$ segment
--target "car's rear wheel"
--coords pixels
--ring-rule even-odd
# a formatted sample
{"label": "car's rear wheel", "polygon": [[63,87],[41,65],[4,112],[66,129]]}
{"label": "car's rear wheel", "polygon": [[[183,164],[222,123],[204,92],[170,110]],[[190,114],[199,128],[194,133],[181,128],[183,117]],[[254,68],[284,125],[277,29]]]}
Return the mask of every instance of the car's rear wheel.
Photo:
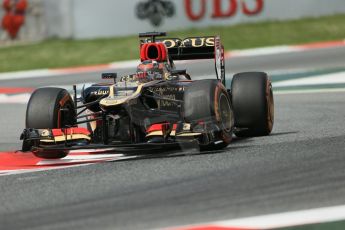
{"label": "car's rear wheel", "polygon": [[186,122],[193,123],[202,123],[209,124],[206,128],[208,133],[203,134],[209,136],[204,138],[214,139],[214,141],[200,145],[200,150],[212,150],[221,149],[227,146],[230,142],[232,138],[234,119],[231,103],[228,93],[224,86],[217,80],[199,80],[191,83],[185,91],[184,96],[184,113]]}
{"label": "car's rear wheel", "polygon": [[[74,103],[70,95],[67,90],[60,88],[46,87],[48,88],[40,88],[34,91],[31,96],[27,106],[26,117],[26,128],[41,129],[49,129],[70,127],[74,125],[76,120],[76,113]],[[25,142],[24,140],[22,149],[25,151],[29,151],[34,143],[30,142]],[[49,154],[51,155],[45,157],[41,155],[38,157],[51,158],[61,158],[65,156],[65,153],[57,153],[53,155]]]}
{"label": "car's rear wheel", "polygon": [[266,73],[260,72],[246,72],[244,73],[238,73],[233,77],[231,89],[232,95],[232,101],[235,117],[235,126],[237,130],[234,135],[241,137],[262,136],[269,135],[273,129],[274,117],[274,101],[271,83]]}

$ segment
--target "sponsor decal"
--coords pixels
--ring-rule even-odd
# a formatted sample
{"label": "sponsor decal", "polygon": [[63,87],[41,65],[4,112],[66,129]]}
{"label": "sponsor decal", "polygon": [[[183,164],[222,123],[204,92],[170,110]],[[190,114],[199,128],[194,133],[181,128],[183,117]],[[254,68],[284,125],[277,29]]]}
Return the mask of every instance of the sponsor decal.
{"label": "sponsor decal", "polygon": [[[253,16],[262,13],[264,6],[264,0],[222,0],[212,0],[212,14],[208,16],[214,19],[223,19],[230,18],[234,16],[239,12],[247,16]],[[184,0],[184,6],[185,12],[190,21],[199,21],[206,17],[207,7],[207,3],[210,1],[202,0]]]}
{"label": "sponsor decal", "polygon": [[97,91],[91,92],[92,95],[101,96],[109,94],[110,90],[104,90],[100,89]]}
{"label": "sponsor decal", "polygon": [[215,44],[215,38],[213,37],[194,37],[190,38],[187,38],[183,40],[182,40],[178,38],[172,38],[160,40],[159,41],[164,43],[165,45],[169,50],[169,48],[188,47],[196,47],[194,48],[203,47],[213,47]]}
{"label": "sponsor decal", "polygon": [[[173,86],[169,86],[165,87],[150,87],[149,90],[163,97],[164,98],[175,100],[181,100],[180,96],[181,97],[184,90],[185,89],[184,86],[177,86],[179,87]],[[164,100],[157,100],[158,106],[158,108],[163,109],[169,109],[167,108],[175,109],[176,107],[176,103],[170,101]]]}
{"label": "sponsor decal", "polygon": [[139,20],[148,19],[152,25],[157,27],[161,25],[163,21],[164,17],[171,17],[175,15],[175,7],[173,2],[172,1],[162,0],[146,0],[148,1],[139,2],[136,7],[136,15]]}

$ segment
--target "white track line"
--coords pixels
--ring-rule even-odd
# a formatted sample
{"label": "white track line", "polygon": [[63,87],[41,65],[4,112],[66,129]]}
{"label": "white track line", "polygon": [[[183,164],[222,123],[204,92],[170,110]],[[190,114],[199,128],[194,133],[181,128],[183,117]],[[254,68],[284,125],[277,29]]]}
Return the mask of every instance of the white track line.
{"label": "white track line", "polygon": [[234,50],[226,53],[231,57],[248,57],[259,56],[270,55],[287,53],[294,52],[300,52],[303,50],[302,49],[291,46],[276,46],[272,47],[269,47],[257,48],[242,50]]}
{"label": "white track line", "polygon": [[56,77],[57,74],[52,72],[48,69],[40,69],[42,70],[38,70],[20,71],[14,72],[0,73],[0,81],[5,80],[9,80],[26,79],[36,78],[45,77]]}
{"label": "white track line", "polygon": [[307,210],[287,212],[285,213],[274,214],[252,217],[225,221],[215,222],[216,226],[229,226],[234,227],[253,228],[260,229],[277,228],[309,224],[328,222],[339,221],[345,219],[345,205],[341,205],[343,206],[339,206],[320,208]]}
{"label": "white track line", "polygon": [[210,225],[214,228],[231,229],[237,228],[250,229],[273,229],[277,228],[297,226],[311,224],[315,224],[345,220],[345,205],[338,206],[319,208],[306,210],[294,211],[282,213],[273,214],[243,218],[220,221],[205,223],[183,226],[178,227],[166,228],[166,230],[185,230],[202,229],[208,227],[207,229],[211,229]]}
{"label": "white track line", "polygon": [[29,99],[31,94],[27,93],[23,94],[13,94],[15,95],[0,94],[0,104],[25,104],[27,103]]}
{"label": "white track line", "polygon": [[276,95],[282,95],[305,94],[313,94],[330,93],[340,93],[345,92],[345,88],[329,88],[327,89],[310,89],[292,90],[273,90],[275,96]]}
{"label": "white track line", "polygon": [[345,82],[345,72],[339,72],[335,73],[318,75],[317,75],[313,77],[307,77],[295,79],[281,81],[273,83],[273,87],[279,87],[300,86],[306,86],[319,85],[340,84],[344,84]]}

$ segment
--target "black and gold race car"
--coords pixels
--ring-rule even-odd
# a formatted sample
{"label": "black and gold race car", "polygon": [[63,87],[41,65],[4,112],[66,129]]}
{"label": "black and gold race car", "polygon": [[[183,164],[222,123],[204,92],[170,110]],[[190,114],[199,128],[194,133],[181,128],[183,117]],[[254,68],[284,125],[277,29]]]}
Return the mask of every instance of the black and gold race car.
{"label": "black and gold race car", "polygon": [[[49,87],[36,89],[32,94],[27,106],[26,119],[26,127],[21,136],[23,143],[22,151],[32,151],[36,156],[49,159],[65,157],[71,150],[82,149],[98,149],[110,152],[118,152],[130,154],[142,154],[188,148],[197,148],[201,150],[213,150],[225,148],[231,141],[233,135],[244,137],[269,135],[273,127],[274,113],[273,96],[271,83],[266,73],[260,72],[248,72],[235,74],[228,89],[225,79],[224,49],[218,36],[181,38],[165,38],[165,33],[152,32],[140,34],[140,62],[134,74],[118,77],[116,73],[102,73],[102,79],[112,79],[111,83],[99,83],[82,89],[81,96],[77,97],[76,85],[74,88],[74,95],[70,95],[66,89]],[[174,60],[213,59],[215,63],[215,79],[193,80],[185,69],[175,69]]]}

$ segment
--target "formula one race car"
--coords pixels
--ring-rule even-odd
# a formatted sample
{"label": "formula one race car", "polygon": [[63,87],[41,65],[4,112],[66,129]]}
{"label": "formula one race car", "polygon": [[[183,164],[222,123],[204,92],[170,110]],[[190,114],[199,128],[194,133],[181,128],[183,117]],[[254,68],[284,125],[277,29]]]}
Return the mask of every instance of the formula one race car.
{"label": "formula one race car", "polygon": [[[271,84],[266,73],[260,72],[251,72],[239,73],[234,76],[231,83],[231,89],[225,87],[225,77],[224,50],[219,37],[195,37],[183,39],[173,38],[158,39],[166,34],[154,32],[140,34],[140,62],[135,73],[118,79],[116,73],[102,73],[102,79],[112,79],[113,83],[99,83],[83,89],[79,98],[75,85],[73,97],[65,89],[48,87],[35,90],[32,94],[27,106],[26,119],[26,127],[21,136],[23,143],[22,151],[31,151],[38,157],[51,159],[65,157],[71,150],[82,149],[93,149],[130,154],[142,154],[181,149],[193,147],[202,150],[215,150],[224,148],[232,141],[233,132],[236,136],[245,137],[269,135],[272,129],[274,116],[273,96]],[[193,81],[187,71],[183,69],[175,69],[174,60],[215,59],[215,79],[197,80]]]}

